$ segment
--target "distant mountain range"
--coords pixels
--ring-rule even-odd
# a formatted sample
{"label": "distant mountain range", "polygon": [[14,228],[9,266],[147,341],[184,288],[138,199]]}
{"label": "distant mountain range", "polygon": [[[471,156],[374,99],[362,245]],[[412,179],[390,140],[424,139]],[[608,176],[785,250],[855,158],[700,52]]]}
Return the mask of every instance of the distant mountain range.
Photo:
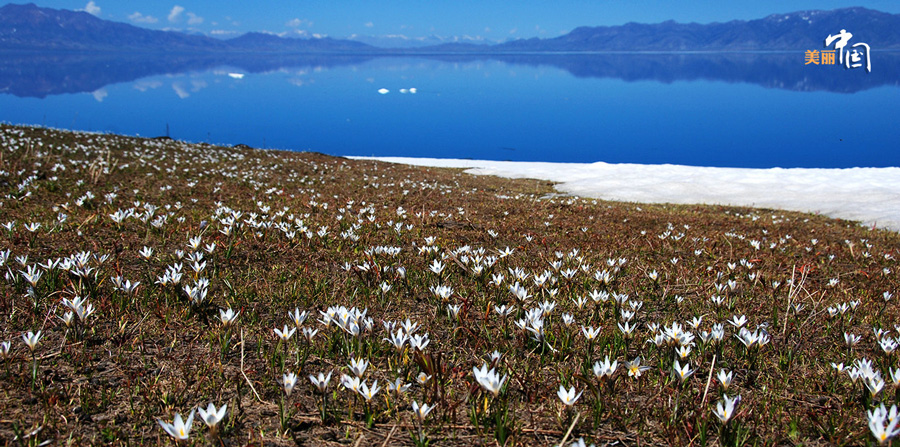
{"label": "distant mountain range", "polygon": [[747,21],[737,20],[722,23],[700,24],[693,23],[685,24],[668,21],[657,24],[628,23],[622,26],[580,27],[565,35],[556,38],[520,40],[497,45],[499,49],[510,51],[523,50],[560,51],[754,51],[820,49],[826,37],[846,29],[855,35],[851,43],[862,42],[869,43],[873,49],[900,48],[900,14],[891,14],[859,7],[825,11],[803,11],[786,14],[774,14],[761,19]]}
{"label": "distant mountain range", "polygon": [[280,37],[272,34],[250,33],[228,40],[171,31],[150,30],[122,23],[103,20],[85,12],[41,8],[32,4],[22,5],[10,4],[0,8],[0,50],[54,50],[176,52],[192,52],[340,53],[365,54],[578,52],[637,51],[681,52],[686,51],[766,51],[820,49],[826,36],[846,29],[855,35],[853,42],[867,42],[873,50],[900,49],[900,14],[891,14],[859,7],[824,11],[805,11],[773,15],[755,20],[705,24],[666,22],[655,24],[628,23],[620,26],[580,27],[563,36],[547,39],[526,39],[494,44],[463,38],[448,39],[434,37],[410,41],[396,37],[392,39],[353,36],[349,39]]}
{"label": "distant mountain range", "polygon": [[490,45],[500,43],[499,41],[491,41],[480,36],[445,36],[431,35],[420,37],[412,37],[404,35],[386,35],[382,36],[360,35],[353,34],[345,38],[351,41],[364,43],[375,47],[387,49],[414,49],[426,47],[431,47],[446,44],[468,44],[480,46]]}
{"label": "distant mountain range", "polygon": [[275,35],[259,33],[248,33],[229,40],[221,40],[209,37],[172,31],[161,31],[144,29],[127,24],[100,19],[85,12],[44,8],[31,4],[22,5],[8,4],[0,9],[0,49],[13,50],[58,50],[176,52],[279,52],[287,53],[302,52],[308,53],[359,52],[379,51],[364,43],[327,38],[315,39],[283,38]]}

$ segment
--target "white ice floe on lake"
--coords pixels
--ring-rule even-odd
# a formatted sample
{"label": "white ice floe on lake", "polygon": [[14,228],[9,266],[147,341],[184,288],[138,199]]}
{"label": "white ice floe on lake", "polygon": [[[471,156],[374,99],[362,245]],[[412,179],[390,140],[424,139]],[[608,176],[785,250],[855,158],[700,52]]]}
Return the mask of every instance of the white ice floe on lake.
{"label": "white ice floe on lake", "polygon": [[716,204],[780,209],[815,213],[833,217],[860,221],[867,225],[900,231],[900,168],[858,168],[836,169],[777,168],[767,169],[701,167],[677,165],[654,165],[595,163],[513,162],[448,159],[391,157],[374,157],[381,161],[431,167],[468,168],[467,173],[479,175],[492,175],[509,178],[532,178],[555,182],[558,191],[579,196],[619,201],[646,203]]}
{"label": "white ice floe on lake", "polygon": [[[412,87],[414,88],[402,88],[397,91],[402,94],[416,94],[417,92],[417,88]],[[383,95],[387,94],[391,91],[390,90],[386,88],[381,88],[376,92]]]}

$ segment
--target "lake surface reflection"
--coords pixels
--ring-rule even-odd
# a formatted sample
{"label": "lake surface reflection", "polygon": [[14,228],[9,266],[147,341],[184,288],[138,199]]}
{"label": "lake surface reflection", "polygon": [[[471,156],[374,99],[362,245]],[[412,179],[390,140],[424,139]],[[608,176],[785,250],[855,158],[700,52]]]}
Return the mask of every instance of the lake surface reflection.
{"label": "lake surface reflection", "polygon": [[809,167],[900,166],[900,54],[873,53],[872,73],[833,66],[806,66],[802,50],[794,54],[724,53],[720,54],[504,55],[332,56],[230,55],[144,55],[0,54],[0,121],[145,136],[165,135],[190,141],[323,152],[338,155],[406,156],[530,161],[664,163],[706,166],[765,167]]}

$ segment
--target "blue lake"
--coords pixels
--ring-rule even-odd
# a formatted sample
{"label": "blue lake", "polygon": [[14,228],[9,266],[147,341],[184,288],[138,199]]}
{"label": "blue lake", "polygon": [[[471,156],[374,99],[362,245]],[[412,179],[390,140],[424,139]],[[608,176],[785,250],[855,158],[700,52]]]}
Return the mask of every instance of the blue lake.
{"label": "blue lake", "polygon": [[[51,54],[6,54],[0,63],[0,121],[152,137],[166,135],[187,141],[322,152],[335,155],[402,156],[530,161],[631,163],[747,167],[900,167],[900,55],[873,53],[872,73],[833,66],[804,66],[802,50],[794,54],[668,54],[366,57],[362,56],[281,57],[109,56]],[[400,93],[413,87],[417,93]]]}

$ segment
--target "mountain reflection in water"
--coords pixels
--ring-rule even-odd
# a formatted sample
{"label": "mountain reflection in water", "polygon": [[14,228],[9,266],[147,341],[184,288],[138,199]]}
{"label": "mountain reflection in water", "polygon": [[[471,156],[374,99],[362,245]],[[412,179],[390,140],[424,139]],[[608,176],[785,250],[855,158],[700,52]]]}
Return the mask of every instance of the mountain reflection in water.
{"label": "mountain reflection in water", "polygon": [[656,81],[665,83],[700,80],[756,84],[764,87],[800,91],[821,91],[851,93],[887,85],[900,86],[900,52],[873,52],[873,69],[871,73],[860,70],[848,70],[839,77],[834,74],[843,67],[804,65],[803,50],[792,53],[622,53],[600,54],[545,54],[423,55],[396,57],[361,55],[220,54],[32,53],[0,53],[0,92],[22,97],[43,98],[52,95],[95,91],[109,84],[128,82],[149,76],[210,70],[222,66],[234,67],[250,73],[261,73],[284,68],[312,68],[325,69],[363,64],[377,58],[395,61],[417,59],[464,63],[490,60],[503,62],[511,65],[548,66],[564,70],[579,78],[609,78],[630,81]]}

